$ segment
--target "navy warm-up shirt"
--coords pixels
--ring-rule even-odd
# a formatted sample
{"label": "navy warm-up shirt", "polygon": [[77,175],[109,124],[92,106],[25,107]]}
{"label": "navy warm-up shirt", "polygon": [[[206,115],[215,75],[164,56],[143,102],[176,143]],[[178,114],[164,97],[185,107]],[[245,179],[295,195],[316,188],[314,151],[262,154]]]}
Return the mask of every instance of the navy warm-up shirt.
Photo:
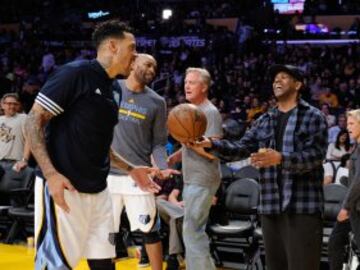
{"label": "navy warm-up shirt", "polygon": [[85,60],[72,62],[60,67],[47,81],[38,95],[35,101],[55,116],[50,121],[46,129],[46,145],[49,156],[55,167],[59,172],[67,177],[78,191],[86,193],[97,193],[106,188],[106,179],[110,166],[109,151],[113,134],[113,129],[117,122],[117,106],[114,100],[111,87],[112,81],[104,70],[96,60],[89,61]]}

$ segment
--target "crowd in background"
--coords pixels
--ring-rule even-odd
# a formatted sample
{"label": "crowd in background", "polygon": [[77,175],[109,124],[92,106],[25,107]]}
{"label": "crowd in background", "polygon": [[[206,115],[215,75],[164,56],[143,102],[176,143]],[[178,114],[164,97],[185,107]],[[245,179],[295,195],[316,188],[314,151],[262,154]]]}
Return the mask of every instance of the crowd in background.
{"label": "crowd in background", "polygon": [[[274,39],[265,43],[264,28],[280,29],[284,36],[294,34],[294,22],[302,20],[302,15],[282,16],[272,8],[270,1],[255,0],[249,1],[220,1],[206,1],[206,5],[183,1],[181,9],[175,2],[170,7],[177,11],[169,21],[161,20],[160,13],[163,6],[157,6],[151,1],[123,1],[122,5],[129,8],[118,9],[118,1],[92,1],[88,3],[76,0],[71,2],[50,0],[32,2],[18,0],[6,2],[0,9],[0,23],[20,22],[19,31],[0,30],[0,98],[7,93],[17,93],[19,97],[18,111],[28,114],[40,89],[52,72],[60,66],[73,60],[92,59],[97,55],[90,43],[90,36],[93,24],[86,15],[88,11],[111,10],[112,16],[127,20],[134,29],[137,36],[159,39],[163,36],[196,36],[206,42],[199,46],[191,46],[182,41],[178,46],[170,47],[158,42],[152,45],[138,45],[138,51],[148,53],[154,56],[158,63],[157,77],[151,87],[166,99],[168,110],[185,101],[184,86],[185,70],[189,67],[202,67],[207,69],[212,77],[209,99],[220,110],[226,137],[239,138],[248,126],[261,115],[276,105],[277,101],[273,95],[272,83],[267,70],[274,64],[291,64],[299,67],[305,73],[305,85],[301,91],[301,97],[321,110],[326,117],[329,130],[328,148],[324,168],[324,184],[335,182],[344,184],[349,173],[347,162],[355,145],[346,129],[346,112],[360,107],[360,43],[351,43],[339,46],[305,44],[301,45],[277,45]],[[342,14],[360,13],[360,2],[352,0],[344,0],[340,8],[337,1],[312,0],[306,1],[304,15],[331,14],[336,10]],[[181,194],[181,179],[165,182],[161,196],[172,197],[175,204],[183,205]],[[207,24],[206,18],[240,17],[235,33],[224,27]],[[222,219],[221,211],[214,206],[210,220]],[[360,19],[356,19],[350,28],[360,34]],[[174,151],[174,141],[169,139],[168,152]],[[220,189],[212,204],[216,205],[221,193]],[[248,28],[252,29],[247,35],[243,34]],[[14,7],[20,4],[25,8],[19,9]],[[187,19],[193,19],[194,23],[187,23]]]}
{"label": "crowd in background", "polygon": [[[222,1],[222,5],[216,5],[217,1],[209,1],[206,6],[185,4],[185,8],[182,14],[174,17],[168,22],[150,20],[157,13],[157,9],[148,12],[149,6],[137,4],[126,4],[139,13],[130,23],[138,35],[148,35],[154,33],[170,34],[179,33],[184,35],[197,33],[205,38],[206,42],[203,47],[188,46],[184,41],[176,48],[163,48],[160,43],[146,47],[138,47],[138,51],[151,53],[158,60],[158,77],[153,86],[166,100],[169,109],[185,100],[183,89],[184,72],[187,67],[196,66],[207,68],[212,76],[212,84],[210,92],[211,101],[218,107],[225,120],[235,121],[246,127],[261,114],[277,104],[272,94],[272,84],[267,73],[268,68],[275,63],[284,63],[300,66],[306,76],[306,86],[302,91],[302,97],[310,103],[320,108],[327,116],[329,128],[336,127],[340,117],[348,110],[360,108],[360,45],[356,43],[343,46],[283,45],[262,42],[261,36],[254,34],[245,41],[240,42],[239,33],[231,31],[224,27],[217,27],[207,24],[202,18],[207,17],[222,17],[231,16],[232,12],[238,15],[258,4],[245,1]],[[0,96],[8,92],[14,92],[19,94],[22,107],[25,113],[29,111],[37,93],[52,71],[63,64],[76,59],[91,59],[95,57],[95,52],[88,41],[91,27],[87,28],[79,22],[85,20],[80,16],[72,16],[80,5],[79,1],[74,1],[71,5],[61,1],[40,1],[31,8],[41,10],[37,16],[28,16],[19,9],[11,18],[21,21],[19,32],[4,31],[0,32]],[[305,10],[332,8],[331,1],[307,1]],[[92,9],[101,8],[114,9],[114,1],[95,1],[92,5]],[[58,10],[57,16],[67,14],[59,24],[50,19],[50,14],[55,14],[53,10]],[[197,18],[195,24],[185,24],[185,18]],[[264,4],[260,8],[266,15],[268,1],[260,1]],[[355,5],[354,1],[344,1],[344,7]],[[251,21],[249,16],[241,19],[241,23]],[[126,18],[127,14],[123,8],[120,12]],[[331,143],[337,138],[332,135]],[[23,16],[24,20],[19,20],[18,16]],[[16,11],[10,9],[9,14]],[[54,42],[62,38],[62,42]]]}

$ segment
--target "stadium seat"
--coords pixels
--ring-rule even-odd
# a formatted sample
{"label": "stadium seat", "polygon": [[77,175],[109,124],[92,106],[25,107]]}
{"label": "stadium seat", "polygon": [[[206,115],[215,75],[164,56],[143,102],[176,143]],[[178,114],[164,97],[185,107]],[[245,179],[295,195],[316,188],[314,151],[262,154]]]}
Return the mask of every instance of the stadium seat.
{"label": "stadium seat", "polygon": [[[3,205],[0,206],[0,229],[2,229],[3,234],[6,235],[6,242],[11,242],[15,235],[12,231],[12,227],[15,227],[14,224],[16,220],[14,214],[19,213],[19,209],[27,206],[31,203],[32,205],[33,194],[34,174],[34,170],[30,168],[26,168],[18,172],[11,169],[6,170],[0,182],[0,192],[2,199]],[[32,212],[32,228],[33,226],[33,210]]]}
{"label": "stadium seat", "polygon": [[324,189],[324,217],[323,234],[322,257],[322,261],[327,262],[328,258],[328,250],[329,238],[333,229],[335,223],[343,201],[345,197],[347,190],[345,186],[338,184],[329,184],[324,186],[323,191]]}
{"label": "stadium seat", "polygon": [[246,269],[259,269],[259,265],[261,264],[260,255],[257,242],[255,240],[254,235],[257,219],[257,209],[260,189],[259,185],[254,179],[244,178],[235,181],[227,188],[225,198],[225,207],[229,220],[227,225],[214,224],[209,227],[210,243],[212,255],[214,256],[217,265],[234,268],[244,265]]}
{"label": "stadium seat", "polygon": [[234,178],[237,179],[249,178],[254,179],[258,181],[260,179],[260,175],[259,170],[254,167],[250,165],[249,165],[242,168],[237,171],[234,172]]}

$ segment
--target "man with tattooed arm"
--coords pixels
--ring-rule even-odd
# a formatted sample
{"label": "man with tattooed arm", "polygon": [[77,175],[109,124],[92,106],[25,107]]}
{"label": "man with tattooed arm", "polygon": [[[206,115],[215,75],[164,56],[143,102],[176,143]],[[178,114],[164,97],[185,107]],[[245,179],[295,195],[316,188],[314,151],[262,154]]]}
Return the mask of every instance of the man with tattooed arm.
{"label": "man with tattooed arm", "polygon": [[112,95],[112,79],[119,74],[126,76],[130,73],[130,66],[136,55],[136,47],[135,38],[126,25],[118,21],[106,21],[97,26],[92,37],[97,50],[97,58],[89,61],[85,60],[68,63],[55,71],[45,84],[38,95],[26,123],[26,130],[31,149],[42,171],[37,174],[35,189],[35,222],[36,256],[35,269],[73,269],[82,257],[86,257],[91,270],[116,270],[111,258],[115,257],[115,249],[108,239],[109,232],[113,232],[113,222],[111,200],[107,188],[106,179],[111,163],[129,174],[143,190],[155,192],[160,188],[147,175],[155,170],[148,167],[134,167],[123,160],[114,152],[110,150],[114,127],[117,123],[117,106]]}

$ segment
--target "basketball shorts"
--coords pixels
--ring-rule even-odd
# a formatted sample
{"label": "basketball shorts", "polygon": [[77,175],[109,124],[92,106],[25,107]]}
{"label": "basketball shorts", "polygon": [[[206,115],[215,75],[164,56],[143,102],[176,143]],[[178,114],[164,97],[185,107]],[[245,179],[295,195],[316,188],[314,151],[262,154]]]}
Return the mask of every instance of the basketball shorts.
{"label": "basketball shorts", "polygon": [[154,193],[144,192],[138,187],[134,183],[130,176],[124,175],[108,175],[108,188],[111,195],[113,208],[114,220],[114,229],[116,232],[119,230],[121,213],[125,206],[127,216],[130,223],[131,231],[139,230],[140,231],[146,233],[159,231],[160,227],[160,219],[157,211]]}
{"label": "basketball shorts", "polygon": [[108,234],[114,231],[111,199],[107,189],[99,193],[91,194],[76,192],[64,191],[65,200],[71,210],[68,214],[55,204],[50,194],[46,181],[40,177],[36,177],[35,190],[35,237],[36,251],[35,270],[46,269],[59,270],[72,269],[77,265],[81,258],[94,259],[105,259],[115,257],[115,246],[110,243]]}

